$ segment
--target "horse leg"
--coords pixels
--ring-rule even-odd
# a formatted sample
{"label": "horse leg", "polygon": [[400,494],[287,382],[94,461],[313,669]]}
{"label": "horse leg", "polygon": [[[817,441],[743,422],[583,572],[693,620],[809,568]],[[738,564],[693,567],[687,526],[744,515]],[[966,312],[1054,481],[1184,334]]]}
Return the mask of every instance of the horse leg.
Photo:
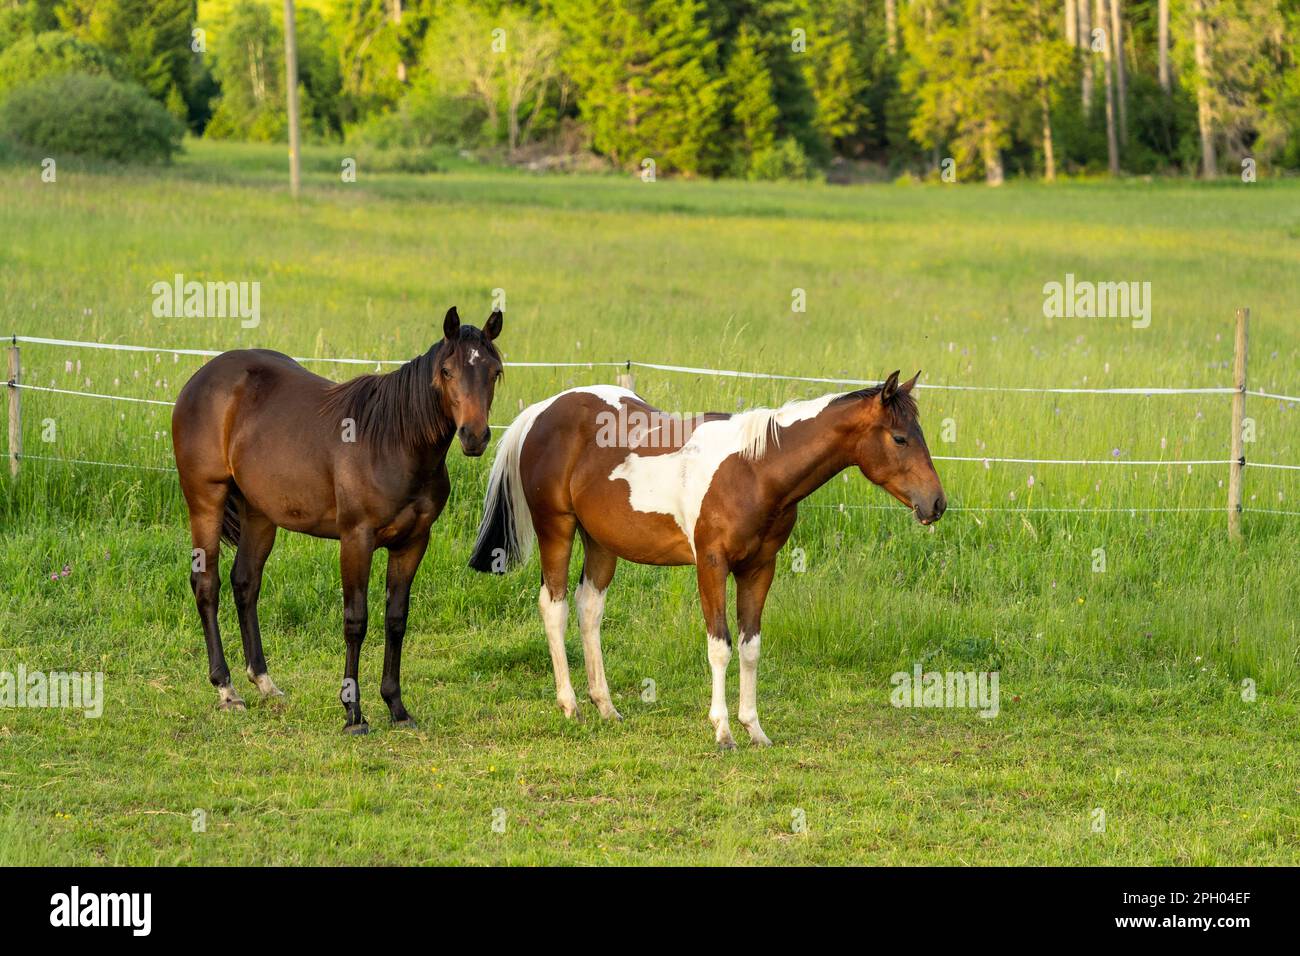
{"label": "horse leg", "polygon": [[263,650],[257,608],[265,562],[275,542],[277,528],[273,522],[245,505],[240,524],[239,542],[231,573],[231,584],[237,609],[248,678],[257,688],[263,698],[284,696],[269,676]]}
{"label": "horse leg", "polygon": [[615,572],[618,557],[583,532],[584,562],[581,581],[575,593],[575,601],[582,639],[589,697],[597,707],[603,719],[622,719],[612,701],[605,674],[600,636],[600,628],[603,615],[606,592]]}
{"label": "horse leg", "polygon": [[220,583],[219,570],[219,554],[221,527],[229,486],[225,481],[186,485],[184,489],[189,511],[193,550],[191,556],[191,583],[203,629],[209,660],[209,680],[218,691],[220,710],[244,710],[244,702],[231,683],[229,670],[224,655],[218,624],[218,610]]}
{"label": "horse leg", "polygon": [[567,591],[568,572],[576,521],[570,514],[549,518],[547,525],[537,527],[537,532],[543,579],[539,594],[539,609],[546,631],[556,684],[557,703],[566,717],[572,718],[577,716],[577,699],[571,683],[565,645],[565,635],[568,614]]}
{"label": "horse leg", "polygon": [[362,714],[358,677],[360,652],[367,628],[367,592],[374,546],[373,533],[366,529],[352,529],[342,534],[340,541],[340,564],[344,601],[344,633],[346,645],[345,670],[340,696],[347,715],[344,733],[356,735],[368,733],[368,725]]}
{"label": "horse leg", "polygon": [[761,617],[766,597],[775,574],[775,559],[767,563],[737,575],[737,613],[740,636],[739,658],[740,688],[738,718],[749,734],[753,744],[763,747],[770,746],[771,742],[760,726],[756,705],[756,688],[760,641]]}
{"label": "horse leg", "polygon": [[731,655],[731,642],[726,613],[726,584],[729,568],[724,557],[716,552],[699,555],[697,562],[697,579],[707,634],[708,656],[712,672],[712,694],[709,718],[715,729],[715,736],[718,747],[724,750],[734,749],[736,745],[730,730],[726,700],[726,674]]}
{"label": "horse leg", "polygon": [[385,650],[381,694],[390,709],[391,720],[398,726],[415,727],[415,722],[406,710],[401,699],[400,676],[402,646],[407,625],[410,592],[413,580],[427,547],[428,533],[398,550],[390,551],[387,570],[385,629]]}

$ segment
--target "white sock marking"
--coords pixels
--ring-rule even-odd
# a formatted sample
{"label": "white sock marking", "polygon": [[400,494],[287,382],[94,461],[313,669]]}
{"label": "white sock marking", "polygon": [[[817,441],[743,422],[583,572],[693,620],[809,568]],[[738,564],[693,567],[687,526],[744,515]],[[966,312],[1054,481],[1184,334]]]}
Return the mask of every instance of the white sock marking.
{"label": "white sock marking", "polygon": [[613,705],[605,674],[600,636],[600,629],[605,603],[605,591],[597,589],[584,578],[575,593],[575,599],[582,638],[589,695],[604,717],[608,718],[620,716]]}
{"label": "white sock marking", "polygon": [[722,639],[709,636],[707,640],[708,648],[708,656],[712,672],[712,697],[709,717],[716,730],[716,739],[719,744],[734,743],[729,727],[726,699],[726,674],[731,655],[731,645]]}
{"label": "white sock marking", "polygon": [[553,600],[547,587],[544,583],[540,589],[538,602],[545,629],[556,682],[557,701],[567,716],[575,716],[577,707],[576,696],[571,684],[565,646],[565,634],[567,625],[568,603],[564,596]]}
{"label": "white sock marking", "polygon": [[757,633],[747,638],[742,632],[739,647],[740,694],[739,698],[738,719],[746,729],[754,743],[762,745],[770,744],[760,725],[756,706],[757,672],[760,650],[761,635]]}

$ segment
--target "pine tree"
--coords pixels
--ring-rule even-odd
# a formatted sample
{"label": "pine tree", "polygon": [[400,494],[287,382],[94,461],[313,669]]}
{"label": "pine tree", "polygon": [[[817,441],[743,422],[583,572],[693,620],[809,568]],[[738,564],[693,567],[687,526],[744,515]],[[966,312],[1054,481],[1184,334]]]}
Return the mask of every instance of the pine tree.
{"label": "pine tree", "polygon": [[1032,50],[1033,25],[1019,0],[952,0],[946,3],[934,3],[929,24],[910,17],[905,37],[912,59],[903,72],[903,85],[916,99],[917,109],[910,128],[914,139],[924,147],[949,149],[960,176],[981,168],[989,185],[998,185],[1003,179],[1002,151],[1011,145],[1014,120],[1038,99],[1038,78],[1026,51]]}
{"label": "pine tree", "polygon": [[865,78],[858,64],[851,44],[845,32],[827,32],[814,35],[805,58],[805,81],[812,92],[815,105],[812,127],[818,135],[822,156],[829,156],[843,140],[869,126],[871,116],[862,100]]}
{"label": "pine tree", "polygon": [[646,158],[654,161],[658,170],[710,175],[722,172],[727,157],[720,137],[724,107],[724,80],[717,65],[717,50],[700,0],[558,0],[556,7],[568,37],[564,47],[567,72],[579,89],[581,114],[590,127],[595,148],[626,168],[638,168]]}
{"label": "pine tree", "polygon": [[753,167],[753,157],[773,148],[776,138],[776,128],[779,112],[773,98],[772,82],[764,60],[752,31],[745,25],[741,30],[727,67],[726,76],[727,94],[731,101],[732,131],[736,154],[733,169],[742,176],[748,174]]}

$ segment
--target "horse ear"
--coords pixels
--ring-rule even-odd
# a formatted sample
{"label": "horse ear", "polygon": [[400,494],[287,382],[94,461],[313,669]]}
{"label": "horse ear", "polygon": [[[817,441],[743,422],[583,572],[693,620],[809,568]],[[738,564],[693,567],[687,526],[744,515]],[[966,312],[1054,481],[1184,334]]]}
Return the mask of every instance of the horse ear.
{"label": "horse ear", "polygon": [[918,372],[909,380],[898,388],[902,394],[909,394],[918,381],[921,372],[919,369]]}
{"label": "horse ear", "polygon": [[447,339],[454,341],[458,336],[460,325],[460,319],[456,307],[454,306],[447,311],[444,321],[444,334]]}
{"label": "horse ear", "polygon": [[888,404],[894,399],[899,389],[898,380],[901,370],[896,370],[889,375],[883,384],[880,394],[880,399],[882,404]]}
{"label": "horse ear", "polygon": [[499,335],[502,329],[503,321],[503,315],[500,310],[496,310],[491,313],[483,330],[486,336],[490,340],[495,340]]}

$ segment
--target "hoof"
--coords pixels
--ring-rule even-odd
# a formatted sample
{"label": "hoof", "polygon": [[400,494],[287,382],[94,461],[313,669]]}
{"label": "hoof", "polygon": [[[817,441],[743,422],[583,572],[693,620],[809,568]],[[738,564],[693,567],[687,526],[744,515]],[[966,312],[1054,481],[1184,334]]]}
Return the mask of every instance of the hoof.
{"label": "hoof", "polygon": [[717,742],[717,749],[721,752],[733,751],[737,749],[737,745],[733,739],[729,737]]}
{"label": "hoof", "polygon": [[392,726],[396,728],[415,730],[419,726],[415,719],[408,716],[406,718],[392,721]]}
{"label": "hoof", "polygon": [[267,672],[259,675],[255,675],[249,669],[248,674],[249,679],[258,690],[263,699],[276,698],[284,697],[283,693],[274,683]]}
{"label": "hoof", "polygon": [[622,721],[623,718],[620,712],[609,702],[605,702],[593,701],[599,712],[602,719],[607,720]]}
{"label": "hoof", "polygon": [[750,724],[742,724],[747,732],[753,745],[757,747],[763,748],[772,746],[772,741],[770,740],[756,721]]}
{"label": "hoof", "polygon": [[343,729],[343,733],[347,735],[356,736],[365,735],[369,733],[369,728],[368,723],[364,721],[356,724],[347,724]]}
{"label": "hoof", "polygon": [[578,708],[576,700],[567,700],[561,699],[557,701],[557,705],[566,719],[577,719],[578,715]]}
{"label": "hoof", "polygon": [[245,703],[232,686],[226,684],[218,687],[219,701],[219,709],[223,711],[243,711],[247,709]]}

